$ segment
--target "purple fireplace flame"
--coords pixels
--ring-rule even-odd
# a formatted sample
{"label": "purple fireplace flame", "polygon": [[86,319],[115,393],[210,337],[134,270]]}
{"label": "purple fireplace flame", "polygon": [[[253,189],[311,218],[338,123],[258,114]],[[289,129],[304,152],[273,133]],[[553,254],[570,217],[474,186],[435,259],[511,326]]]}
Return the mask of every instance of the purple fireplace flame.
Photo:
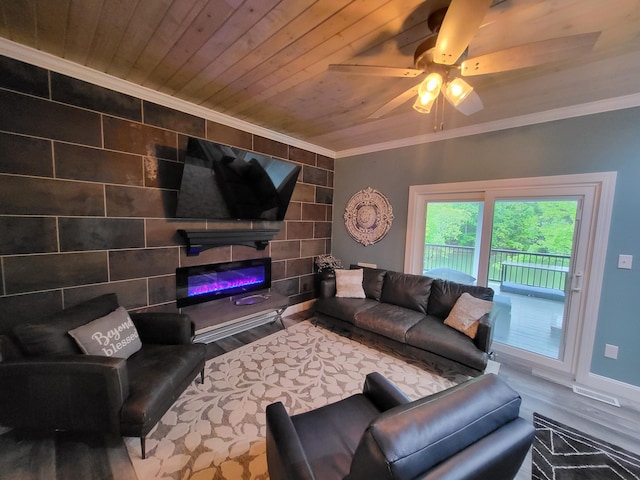
{"label": "purple fireplace flame", "polygon": [[223,298],[235,296],[270,288],[271,284],[271,258],[266,258],[256,259],[179,268],[176,271],[176,299],[178,308]]}
{"label": "purple fireplace flame", "polygon": [[234,289],[258,284],[263,285],[265,278],[265,272],[262,267],[240,269],[223,272],[198,275],[190,277],[187,296],[191,297],[209,293],[218,293]]}

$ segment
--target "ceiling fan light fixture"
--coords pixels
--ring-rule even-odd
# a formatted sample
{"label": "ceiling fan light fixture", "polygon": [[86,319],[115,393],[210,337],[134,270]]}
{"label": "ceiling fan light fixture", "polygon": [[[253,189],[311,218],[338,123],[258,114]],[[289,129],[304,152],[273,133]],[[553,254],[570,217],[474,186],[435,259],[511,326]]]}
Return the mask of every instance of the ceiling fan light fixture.
{"label": "ceiling fan light fixture", "polygon": [[427,103],[436,99],[442,87],[443,81],[442,77],[439,73],[430,73],[420,85],[418,89],[418,96],[422,105],[428,104]]}
{"label": "ceiling fan light fixture", "polygon": [[415,101],[413,107],[414,110],[422,114],[429,114],[433,105],[435,102],[436,97],[429,99],[425,102],[422,101],[422,97],[418,96]]}
{"label": "ceiling fan light fixture", "polygon": [[446,84],[443,88],[443,92],[447,99],[453,106],[457,106],[473,91],[473,87],[466,82],[460,78],[455,78]]}

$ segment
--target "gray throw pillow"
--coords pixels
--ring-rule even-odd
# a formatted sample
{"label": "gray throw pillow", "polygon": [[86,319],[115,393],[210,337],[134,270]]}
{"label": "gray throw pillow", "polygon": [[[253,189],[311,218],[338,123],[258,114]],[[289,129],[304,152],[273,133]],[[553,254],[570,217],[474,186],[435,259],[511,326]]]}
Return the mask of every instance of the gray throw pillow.
{"label": "gray throw pillow", "polygon": [[458,299],[447,318],[445,319],[444,324],[453,328],[463,333],[473,339],[476,337],[479,320],[491,311],[493,306],[493,302],[477,298],[465,292]]}
{"label": "gray throw pillow", "polygon": [[118,307],[114,312],[68,332],[75,340],[82,351],[87,354],[112,357],[127,358],[142,348],[142,344],[134,324],[124,307]]}

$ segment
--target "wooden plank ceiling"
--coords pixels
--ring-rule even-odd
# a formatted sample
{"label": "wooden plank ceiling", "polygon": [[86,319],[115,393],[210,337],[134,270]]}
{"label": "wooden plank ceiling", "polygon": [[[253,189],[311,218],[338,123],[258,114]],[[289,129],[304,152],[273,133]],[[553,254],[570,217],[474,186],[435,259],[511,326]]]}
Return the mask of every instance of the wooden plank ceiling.
{"label": "wooden plank ceiling", "polygon": [[414,49],[430,33],[425,20],[436,7],[448,4],[444,0],[29,0],[0,0],[0,36],[85,66],[335,152],[421,135],[444,123],[445,130],[640,92],[640,0],[516,0],[496,1],[470,45],[469,55],[476,55],[542,39],[594,31],[602,32],[592,53],[540,67],[467,79],[484,101],[485,109],[467,118],[447,105],[426,116],[412,110],[412,100],[377,121],[366,118],[389,100],[421,80],[417,79],[361,76],[327,71],[328,64],[339,63],[412,67]]}

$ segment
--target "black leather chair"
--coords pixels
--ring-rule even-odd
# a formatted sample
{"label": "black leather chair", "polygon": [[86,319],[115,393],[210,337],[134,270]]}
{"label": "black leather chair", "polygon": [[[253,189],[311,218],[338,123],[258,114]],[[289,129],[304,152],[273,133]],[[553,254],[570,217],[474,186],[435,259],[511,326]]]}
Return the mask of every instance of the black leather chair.
{"label": "black leather chair", "polygon": [[145,437],[158,421],[200,372],[202,378],[206,352],[206,345],[192,343],[195,328],[187,315],[167,313],[130,313],[142,343],[142,348],[127,359],[83,354],[67,332],[72,329],[108,314],[119,307],[116,294],[107,294],[54,314],[50,318],[14,327],[9,332],[0,330],[0,368],[0,425],[24,430],[45,431],[65,430],[74,431],[103,432],[141,438],[141,457],[145,459]]}
{"label": "black leather chair", "polygon": [[362,393],[312,411],[289,417],[281,401],[270,405],[266,409],[268,467],[271,480],[334,479],[360,480],[475,479],[490,480],[512,479],[518,471],[533,441],[534,427],[519,416],[521,397],[494,374],[488,374],[422,399],[411,401],[393,384],[377,373],[367,375]]}

